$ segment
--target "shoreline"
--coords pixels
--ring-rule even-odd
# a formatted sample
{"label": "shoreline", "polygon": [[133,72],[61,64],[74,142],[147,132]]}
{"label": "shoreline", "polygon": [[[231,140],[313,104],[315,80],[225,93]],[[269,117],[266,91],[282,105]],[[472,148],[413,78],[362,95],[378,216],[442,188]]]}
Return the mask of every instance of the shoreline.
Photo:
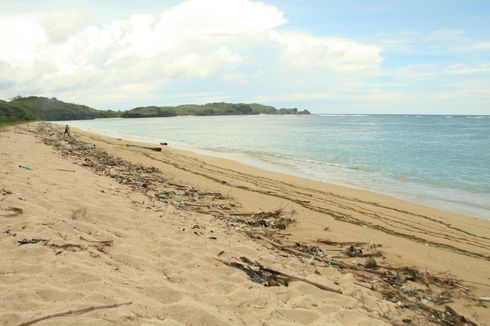
{"label": "shoreline", "polygon": [[[411,182],[407,185],[409,190],[405,187],[391,185],[388,190],[386,186],[390,177],[382,182],[368,186],[369,178],[361,174],[350,181],[348,175],[354,171],[347,167],[324,165],[319,162],[308,160],[299,160],[266,154],[244,152],[215,148],[208,148],[172,140],[165,140],[170,142],[168,146],[175,149],[191,152],[195,154],[209,156],[232,161],[260,169],[292,176],[331,185],[356,189],[383,195],[433,208],[477,218],[488,221],[490,217],[490,212],[487,208],[456,198],[456,194],[448,198],[444,198],[438,193],[443,189],[446,194],[457,190],[440,186],[431,186],[425,185],[423,189],[424,193],[420,193],[421,188],[419,184]],[[129,141],[144,142],[159,145],[159,141],[152,137],[124,136],[87,127],[75,127],[80,130],[99,134],[107,137],[118,138]],[[301,171],[300,164],[309,167],[320,165],[330,171],[325,175],[317,175],[313,172]],[[56,122],[51,123],[60,124],[69,123],[69,121],[64,121],[60,123]],[[343,177],[338,178],[339,172]]]}
{"label": "shoreline", "polygon": [[[63,317],[60,322],[92,323],[106,319],[118,323],[152,323],[163,319],[170,323],[193,325],[278,324],[290,325],[361,324],[365,325],[394,323],[409,319],[416,324],[442,324],[433,318],[452,318],[446,307],[484,326],[490,316],[489,308],[479,298],[489,296],[490,222],[424,206],[383,195],[266,171],[231,161],[166,147],[160,153],[148,150],[145,143],[121,140],[75,129],[73,141],[62,140],[60,126],[44,123],[33,123],[9,128],[0,133],[0,224],[4,263],[0,271],[8,280],[0,284],[6,303],[0,310],[0,320],[13,325],[44,315],[88,306],[132,302],[130,305],[79,316]],[[290,284],[267,287],[253,282],[244,271],[258,265],[248,265],[240,256],[293,276]],[[345,255],[346,245],[361,249],[377,261],[377,269],[365,269],[366,255]],[[239,222],[246,218],[263,214],[277,221],[263,220],[257,225]],[[19,168],[20,164],[33,168],[29,170]],[[324,289],[341,290],[341,294]]]}

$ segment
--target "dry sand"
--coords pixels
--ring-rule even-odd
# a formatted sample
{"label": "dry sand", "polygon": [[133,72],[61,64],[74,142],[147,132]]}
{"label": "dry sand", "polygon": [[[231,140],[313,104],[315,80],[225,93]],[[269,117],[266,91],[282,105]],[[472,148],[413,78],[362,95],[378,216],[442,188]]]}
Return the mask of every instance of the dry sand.
{"label": "dry sand", "polygon": [[[61,128],[41,122],[0,130],[0,324],[15,325],[48,316],[35,325],[126,325],[369,325],[398,323],[429,324],[458,323],[455,312],[466,317],[466,322],[489,326],[489,303],[478,299],[490,295],[490,222],[426,207],[386,196],[269,172],[221,159],[203,156],[166,147],[159,153],[139,147],[145,145],[74,130],[76,143],[60,140]],[[294,211],[295,222],[283,230],[265,226],[254,227],[239,222],[251,217],[239,213],[270,211],[282,208],[286,218]],[[248,268],[252,278],[271,275],[252,273],[259,267],[239,258],[244,257],[290,276],[288,286],[265,286],[255,282],[239,267]],[[366,257],[349,257],[341,250],[353,242],[362,242],[354,246],[374,255],[379,267],[373,272],[362,267]],[[96,162],[82,153],[106,153]],[[315,283],[341,291],[342,295],[322,289]]]}

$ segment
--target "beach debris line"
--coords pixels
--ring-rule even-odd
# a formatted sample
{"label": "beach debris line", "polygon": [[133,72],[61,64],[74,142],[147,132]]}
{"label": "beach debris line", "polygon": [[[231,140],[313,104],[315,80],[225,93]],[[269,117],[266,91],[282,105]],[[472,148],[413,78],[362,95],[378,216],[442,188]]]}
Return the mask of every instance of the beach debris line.
{"label": "beach debris line", "polygon": [[272,211],[266,211],[247,213],[234,213],[227,217],[228,222],[245,224],[249,226],[256,227],[261,227],[259,226],[270,228],[284,230],[291,224],[295,222],[294,214],[295,216],[296,212],[294,211],[286,212],[283,208]]}
{"label": "beach debris line", "polygon": [[318,246],[310,245],[308,245],[301,243],[296,242],[293,247],[296,250],[303,252],[312,256],[313,257],[318,257],[322,258],[326,256],[326,255],[322,249]]}
{"label": "beach debris line", "polygon": [[153,202],[157,201],[165,204],[169,204],[179,209],[189,210],[201,213],[211,214],[218,217],[225,217],[224,211],[230,211],[239,205],[230,198],[218,192],[203,191],[187,185],[165,178],[158,168],[145,166],[127,161],[112,155],[92,144],[84,142],[73,137],[67,140],[63,140],[50,125],[40,123],[36,131],[45,144],[52,146],[64,156],[72,158],[76,164],[89,168],[95,173],[100,175],[109,176],[121,184],[130,186],[133,191],[142,192]]}
{"label": "beach debris line", "polygon": [[76,315],[102,309],[109,309],[132,304],[132,302],[123,302],[125,303],[107,304],[103,305],[91,306],[79,309],[70,310],[62,312],[51,314],[38,318],[25,322],[19,324],[18,326],[28,326],[40,322],[44,320],[58,317],[62,317],[70,315]]}
{"label": "beach debris line", "polygon": [[358,257],[363,255],[363,253],[362,249],[357,248],[353,245],[351,245],[346,248],[345,248],[344,252],[347,256],[352,257]]}
{"label": "beach debris line", "polygon": [[[362,258],[373,257],[379,257],[384,258],[383,254],[378,248],[382,247],[382,244],[377,244],[370,242],[355,242],[335,241],[320,239],[319,238],[316,242],[321,244],[328,245],[336,248],[332,248],[332,250],[340,250],[345,256],[353,258],[358,257]],[[332,256],[332,258],[344,258],[341,256]]]}
{"label": "beach debris line", "polygon": [[219,261],[224,264],[241,270],[246,273],[253,282],[261,284],[265,286],[288,286],[291,281],[299,281],[307,283],[323,290],[333,292],[338,294],[342,294],[342,290],[332,288],[309,280],[305,278],[296,276],[266,267],[256,261],[254,262],[247,258],[242,256],[238,261],[231,261],[231,262],[216,258]]}
{"label": "beach debris line", "polygon": [[301,257],[309,258],[312,261],[314,261],[316,256],[322,258],[326,256],[323,250],[316,246],[312,246],[304,244],[298,243],[291,245],[284,245],[278,242],[280,240],[272,240],[265,237],[261,235],[250,232],[246,232],[247,235],[252,238],[259,239],[265,241],[270,244],[277,249],[293,254],[298,257],[299,260],[302,261]]}
{"label": "beach debris line", "polygon": [[[167,189],[163,189],[158,192],[154,194],[154,198],[159,201],[172,204],[172,199],[179,197],[183,197],[191,201],[198,201],[205,197],[212,200],[223,200],[228,199],[219,192],[204,192],[199,190],[192,187],[188,187],[184,186],[171,182],[167,182],[167,184],[176,188],[178,190]],[[192,205],[191,203],[183,203],[186,204]]]}
{"label": "beach debris line", "polygon": [[[277,249],[296,256],[299,260],[306,263],[302,258],[309,258],[308,263],[337,269],[344,273],[352,273],[357,280],[356,284],[381,294],[384,299],[394,303],[401,309],[417,312],[416,320],[421,323],[428,321],[441,325],[475,325],[465,317],[465,323],[454,310],[451,314],[444,306],[452,302],[454,297],[460,297],[475,301],[470,295],[470,289],[461,285],[461,281],[447,275],[437,275],[408,266],[391,266],[377,262],[373,257],[379,256],[377,248],[382,246],[364,242],[340,242],[323,240],[317,242],[331,244],[325,248],[309,244],[297,243],[284,244],[278,239],[274,238],[275,233],[265,232],[260,233],[257,229],[245,233],[252,238],[264,241]],[[351,257],[351,246],[364,249],[362,255]],[[339,249],[345,256],[328,256],[328,251],[338,252]],[[344,261],[353,258],[364,260],[363,264],[359,262],[352,263]]]}

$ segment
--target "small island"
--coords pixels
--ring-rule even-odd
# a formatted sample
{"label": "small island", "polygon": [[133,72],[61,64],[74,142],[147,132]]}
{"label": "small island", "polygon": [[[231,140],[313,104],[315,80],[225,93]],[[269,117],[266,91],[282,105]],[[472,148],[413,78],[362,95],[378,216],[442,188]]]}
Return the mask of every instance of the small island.
{"label": "small island", "polygon": [[132,109],[123,111],[105,110],[98,110],[84,105],[69,103],[61,101],[56,98],[50,98],[33,96],[25,97],[17,96],[9,101],[0,100],[0,123],[6,124],[21,121],[43,120],[50,121],[73,120],[83,120],[101,118],[137,118],[160,117],[187,116],[191,115],[200,116],[241,115],[276,114],[301,115],[307,115],[311,113],[307,110],[299,110],[296,108],[282,108],[278,109],[274,107],[255,103],[248,104],[240,103],[223,103],[225,102],[203,104],[203,105],[190,104],[174,106],[153,106],[139,107]]}

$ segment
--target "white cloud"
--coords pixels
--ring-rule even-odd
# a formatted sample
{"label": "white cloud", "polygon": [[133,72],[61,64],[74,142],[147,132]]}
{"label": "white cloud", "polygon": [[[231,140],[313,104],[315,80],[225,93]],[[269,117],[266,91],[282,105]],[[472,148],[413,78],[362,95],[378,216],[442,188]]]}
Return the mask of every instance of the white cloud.
{"label": "white cloud", "polygon": [[288,33],[282,33],[274,31],[269,33],[271,39],[284,47],[284,60],[293,66],[304,68],[315,69],[322,68],[334,71],[347,72],[360,72],[377,68],[383,59],[380,54],[381,48],[377,46],[364,44],[346,39],[329,37],[316,37],[308,34],[296,32]]}
{"label": "white cloud", "polygon": [[459,38],[465,35],[464,31],[456,29],[454,29],[442,28],[435,31],[430,34],[431,37],[434,38],[453,41],[455,38]]}
{"label": "white cloud", "polygon": [[48,40],[47,36],[43,28],[37,24],[29,21],[22,17],[15,17],[13,18],[6,18],[0,19],[0,38],[1,42],[0,51],[0,61],[14,68],[25,66],[30,67],[34,64],[35,61],[41,59],[42,46],[46,44]]}
{"label": "white cloud", "polygon": [[477,74],[490,73],[490,64],[471,65],[463,64],[459,64],[455,65],[451,65],[449,68],[449,72],[453,74],[462,74],[460,75]]}
{"label": "white cloud", "polygon": [[395,70],[393,74],[402,79],[425,80],[432,80],[437,79],[441,81],[446,81],[450,78],[462,78],[460,77],[471,78],[480,75],[490,73],[490,64],[454,64],[450,65],[434,64],[413,64],[401,67]]}
{"label": "white cloud", "polygon": [[36,20],[43,26],[50,40],[54,42],[61,42],[65,40],[80,27],[82,23],[86,17],[78,11],[74,10],[64,10],[62,11],[56,11],[43,15],[33,18]]}
{"label": "white cloud", "polygon": [[443,72],[437,65],[431,64],[410,64],[412,65],[407,65],[400,68],[396,70],[396,75],[398,78],[413,79],[425,79],[433,77],[439,75]]}
{"label": "white cloud", "polygon": [[[259,2],[247,0],[187,0],[159,14],[140,14],[131,16],[126,19],[106,22],[102,24],[82,27],[86,17],[76,11],[67,11],[44,14],[34,14],[12,17],[0,17],[0,86],[0,97],[6,98],[18,94],[42,94],[101,106],[118,101],[153,96],[175,80],[204,81],[220,81],[224,83],[272,85],[279,79],[284,84],[284,88],[294,89],[298,83],[314,80],[325,87],[334,82],[357,80],[375,74],[382,60],[381,47],[340,38],[315,36],[302,32],[282,32],[280,27],[287,22],[282,12],[276,7]],[[299,89],[294,91],[300,97],[307,93]]]}
{"label": "white cloud", "polygon": [[282,13],[276,7],[259,2],[255,2],[247,0],[188,0],[172,8],[161,15],[157,30],[164,31],[174,31],[180,34],[194,35],[239,34],[249,34],[260,33],[274,28],[286,22]]}

